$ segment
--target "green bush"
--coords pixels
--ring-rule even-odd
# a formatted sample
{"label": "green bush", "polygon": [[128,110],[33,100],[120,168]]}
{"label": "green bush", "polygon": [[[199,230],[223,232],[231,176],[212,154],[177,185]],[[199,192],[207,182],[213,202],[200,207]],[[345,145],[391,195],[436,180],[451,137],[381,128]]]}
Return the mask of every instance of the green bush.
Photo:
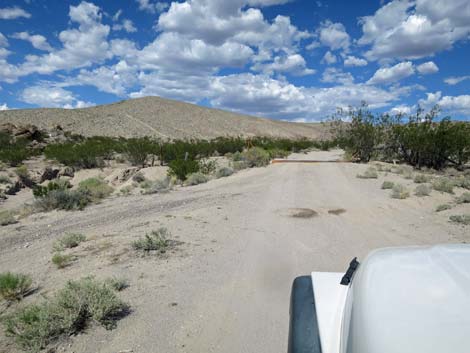
{"label": "green bush", "polygon": [[75,281],[69,281],[64,288],[49,300],[39,304],[30,305],[20,309],[5,318],[5,325],[6,333],[14,338],[23,349],[34,352],[38,352],[58,340],[80,332],[86,328],[89,321],[93,321],[102,325],[107,329],[114,328],[118,319],[128,313],[129,307],[118,298],[114,290],[108,285],[90,277]]}
{"label": "green bush", "polygon": [[167,176],[167,177],[161,180],[151,181],[146,181],[140,184],[140,185],[144,190],[143,194],[147,194],[164,193],[170,191],[171,187],[171,180],[169,176]]}
{"label": "green bush", "polygon": [[426,183],[430,181],[430,179],[427,175],[421,174],[417,174],[414,178],[414,183],[418,183],[418,184],[422,183]]}
{"label": "green bush", "polygon": [[126,155],[128,159],[132,165],[145,167],[146,164],[150,155],[155,155],[159,154],[160,150],[160,146],[158,142],[154,141],[147,137],[141,138],[135,138],[127,139],[124,145],[124,150]]}
{"label": "green bush", "polygon": [[12,183],[11,179],[7,176],[3,175],[0,175],[0,184],[8,184]]}
{"label": "green bush", "polygon": [[436,212],[440,212],[446,210],[448,210],[452,208],[452,205],[448,204],[441,204],[436,207]]}
{"label": "green bush", "polygon": [[382,184],[381,188],[384,189],[392,189],[394,187],[394,183],[390,181],[384,181]]}
{"label": "green bush", "polygon": [[254,147],[242,152],[242,160],[246,162],[249,166],[250,167],[262,167],[268,165],[270,161],[270,157],[268,152],[262,148],[258,147]]}
{"label": "green bush", "polygon": [[456,186],[470,190],[470,177],[463,175],[453,181],[455,181],[455,186]]}
{"label": "green bush", "polygon": [[370,167],[362,174],[357,174],[357,178],[366,179],[376,179],[378,178],[378,174],[376,169],[371,167]]}
{"label": "green bush", "polygon": [[91,201],[98,201],[109,196],[113,191],[114,189],[106,183],[103,179],[99,178],[89,178],[80,182],[78,188],[78,192],[81,192],[87,195]]}
{"label": "green bush", "polygon": [[86,241],[86,236],[82,234],[74,233],[67,233],[57,241],[54,243],[53,247],[55,251],[61,251],[66,249],[71,248],[77,247],[80,243]]}
{"label": "green bush", "polygon": [[392,189],[391,197],[395,199],[405,199],[409,197],[409,192],[406,188],[406,187],[400,184],[395,184]]}
{"label": "green bush", "polygon": [[199,172],[189,174],[184,184],[189,186],[196,185],[208,182],[210,180],[208,176]]}
{"label": "green bush", "polygon": [[217,164],[215,160],[201,159],[199,162],[199,172],[200,172],[207,175],[211,174],[215,172],[217,167]]}
{"label": "green bush", "polygon": [[0,273],[0,297],[6,300],[11,301],[16,300],[20,300],[31,291],[32,280],[30,276],[22,274],[17,274],[9,272],[5,273]]}
{"label": "green bush", "polygon": [[270,159],[279,158],[287,158],[290,154],[290,152],[288,151],[277,148],[273,148],[275,149],[271,149],[267,150],[268,153],[270,157]]}
{"label": "green bush", "polygon": [[7,211],[0,211],[0,226],[4,226],[12,224],[17,223],[17,221],[15,217],[13,212],[11,211],[5,210]]}
{"label": "green bush", "polygon": [[27,145],[27,141],[23,139],[14,140],[13,137],[4,133],[1,133],[0,140],[0,161],[4,162],[13,167],[20,165],[23,161],[34,155],[34,151],[28,149]]}
{"label": "green bush", "polygon": [[111,278],[109,278],[105,280],[105,284],[117,291],[121,291],[129,287],[129,283],[127,279],[123,278],[115,277]]}
{"label": "green bush", "polygon": [[36,185],[33,189],[33,195],[37,198],[44,197],[50,192],[54,190],[66,190],[72,187],[72,186],[68,180],[62,180],[58,179],[60,180],[49,182],[46,186]]}
{"label": "green bush", "polygon": [[431,189],[428,185],[424,184],[419,184],[415,189],[415,195],[421,197],[425,196],[429,196],[431,192]]}
{"label": "green bush", "polygon": [[455,190],[453,190],[455,185],[453,181],[450,179],[444,177],[440,177],[442,178],[435,179],[432,184],[434,190],[447,193],[453,194]]}
{"label": "green bush", "polygon": [[58,252],[53,255],[51,260],[53,264],[57,266],[57,268],[61,269],[66,267],[72,264],[74,257],[71,255],[64,255]]}
{"label": "green bush", "polygon": [[218,178],[227,177],[233,174],[234,172],[234,170],[232,168],[228,167],[221,167],[223,168],[219,168],[216,172],[216,177]]}
{"label": "green bush", "polygon": [[242,170],[245,169],[250,168],[249,162],[241,160],[240,161],[236,161],[232,162],[233,169],[236,171]]}
{"label": "green bush", "polygon": [[199,163],[197,161],[189,159],[188,160],[180,159],[175,159],[169,163],[169,168],[168,175],[177,177],[180,180],[185,181],[188,175],[198,172],[200,167]]}
{"label": "green bush", "polygon": [[464,192],[463,194],[456,198],[456,202],[459,204],[468,203],[470,203],[470,192]]}
{"label": "green bush", "polygon": [[468,215],[453,215],[449,217],[450,221],[453,223],[461,224],[466,225],[470,225],[470,214]]}
{"label": "green bush", "polygon": [[170,234],[166,228],[160,228],[155,231],[153,231],[149,234],[146,234],[144,238],[141,238],[133,242],[132,245],[135,250],[150,251],[159,250],[157,251],[165,252],[168,247],[170,246],[170,242],[169,238]]}
{"label": "green bush", "polygon": [[37,198],[34,203],[34,207],[40,211],[50,211],[55,209],[72,210],[81,210],[85,207],[90,203],[90,199],[87,193],[85,193],[79,190],[52,190],[43,197]]}

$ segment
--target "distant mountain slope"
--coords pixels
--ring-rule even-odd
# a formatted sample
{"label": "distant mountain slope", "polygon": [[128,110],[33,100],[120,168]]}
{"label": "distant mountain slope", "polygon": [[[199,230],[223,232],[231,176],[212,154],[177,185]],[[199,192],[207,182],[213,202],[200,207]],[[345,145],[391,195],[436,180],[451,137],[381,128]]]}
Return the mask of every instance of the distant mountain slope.
{"label": "distant mountain slope", "polygon": [[216,109],[212,109],[182,102],[155,97],[146,97],[88,108],[68,110],[64,109],[31,109],[0,111],[0,123],[10,122],[14,124],[33,124],[41,128],[46,128],[60,124],[64,130],[88,136],[97,135],[130,137],[151,135],[166,138],[212,138],[220,136],[270,136],[294,138],[306,137],[311,138],[321,138],[324,130],[321,124],[314,124],[292,123],[241,115]]}

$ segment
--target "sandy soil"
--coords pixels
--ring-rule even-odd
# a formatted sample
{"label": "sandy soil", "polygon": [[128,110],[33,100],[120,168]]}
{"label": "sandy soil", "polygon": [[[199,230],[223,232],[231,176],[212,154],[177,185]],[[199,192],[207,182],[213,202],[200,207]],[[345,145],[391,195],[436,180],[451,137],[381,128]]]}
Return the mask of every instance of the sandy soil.
{"label": "sandy soil", "polygon": [[[397,180],[411,185],[412,181],[396,175],[380,173],[379,179],[367,180],[355,178],[368,166],[345,163],[300,164],[292,163],[242,171],[231,177],[215,180],[203,185],[181,188],[167,194],[115,197],[79,212],[53,212],[33,215],[17,224],[0,228],[0,269],[30,273],[40,288],[38,293],[25,300],[31,302],[46,296],[70,279],[92,274],[99,278],[118,276],[127,278],[131,285],[119,295],[132,306],[133,311],[110,332],[96,326],[62,344],[59,351],[82,353],[151,352],[285,352],[287,348],[288,318],[290,287],[294,277],[314,271],[344,271],[353,256],[363,258],[372,249],[387,246],[470,241],[470,229],[447,222],[449,214],[470,213],[470,204],[458,205],[454,209],[436,213],[435,205],[452,200],[453,196],[433,191],[430,197],[419,198],[414,195],[405,200],[390,199],[389,190],[379,189],[383,180]],[[163,255],[142,256],[131,250],[130,243],[145,233],[162,226],[167,227],[180,245]],[[66,232],[82,232],[89,240],[69,252],[79,257],[71,266],[61,270],[55,268],[50,262],[53,242]],[[291,157],[331,160],[340,156],[338,150]],[[14,348],[0,335],[0,352],[15,352]]]}

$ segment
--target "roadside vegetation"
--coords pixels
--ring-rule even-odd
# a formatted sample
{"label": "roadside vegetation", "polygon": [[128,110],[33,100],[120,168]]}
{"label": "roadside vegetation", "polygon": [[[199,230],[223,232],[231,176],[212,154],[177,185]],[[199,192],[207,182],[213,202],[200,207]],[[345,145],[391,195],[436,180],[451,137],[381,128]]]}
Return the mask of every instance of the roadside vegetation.
{"label": "roadside vegetation", "polygon": [[31,292],[32,288],[32,280],[30,276],[22,274],[19,274],[8,272],[0,274],[0,298],[7,301],[18,301]]}

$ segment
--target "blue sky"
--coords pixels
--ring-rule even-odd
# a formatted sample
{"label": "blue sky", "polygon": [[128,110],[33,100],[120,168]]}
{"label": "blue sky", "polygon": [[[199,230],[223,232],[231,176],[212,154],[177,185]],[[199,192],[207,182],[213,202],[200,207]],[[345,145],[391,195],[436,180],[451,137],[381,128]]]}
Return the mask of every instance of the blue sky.
{"label": "blue sky", "polygon": [[375,111],[412,113],[418,104],[427,109],[438,103],[445,114],[462,119],[470,118],[470,2],[465,0],[322,1],[304,0],[209,0],[163,1],[148,0],[104,1],[22,0],[0,2],[0,109],[47,107],[75,108],[115,102],[124,99],[155,95],[248,114],[295,121],[315,121],[327,118],[339,107],[355,106],[365,100]]}

